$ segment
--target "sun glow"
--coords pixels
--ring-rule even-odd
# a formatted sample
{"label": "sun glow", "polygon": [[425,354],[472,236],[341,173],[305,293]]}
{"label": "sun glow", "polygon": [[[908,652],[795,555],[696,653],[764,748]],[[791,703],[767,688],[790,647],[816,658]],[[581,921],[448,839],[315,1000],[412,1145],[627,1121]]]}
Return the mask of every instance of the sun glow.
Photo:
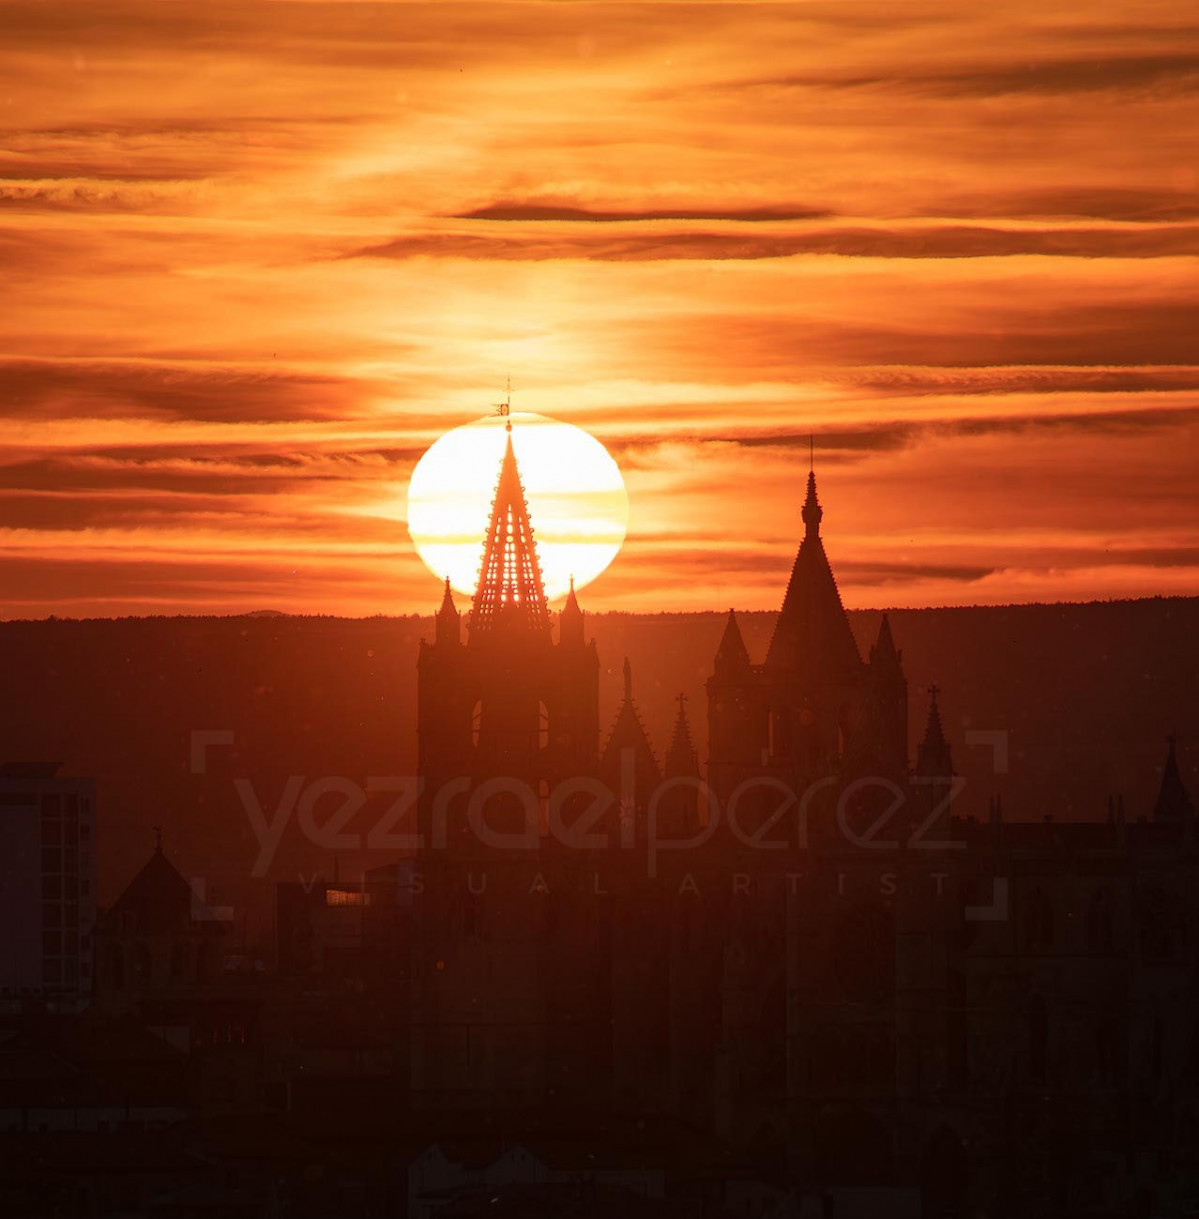
{"label": "sun glow", "polygon": [[[600,575],[620,550],[627,531],[628,497],[618,465],[600,442],[576,426],[533,413],[512,412],[513,445],[528,504],[547,596],[551,600],[565,595],[572,577],[579,588]],[[490,415],[446,433],[427,450],[414,469],[408,488],[407,523],[415,548],[427,567],[467,596],[475,592],[485,535],[505,444],[504,419]]]}

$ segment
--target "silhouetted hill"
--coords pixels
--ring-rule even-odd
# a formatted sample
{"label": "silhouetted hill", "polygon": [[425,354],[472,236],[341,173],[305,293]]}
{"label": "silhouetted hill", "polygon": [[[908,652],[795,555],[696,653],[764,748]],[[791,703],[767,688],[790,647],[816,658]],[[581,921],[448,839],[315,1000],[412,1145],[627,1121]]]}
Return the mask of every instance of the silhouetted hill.
{"label": "silhouetted hill", "polygon": [[[417,642],[430,623],[420,618],[249,617],[0,622],[0,651],[7,693],[0,707],[0,758],[54,760],[97,781],[102,898],[112,899],[153,846],[152,824],[165,825],[168,851],[189,874],[230,881],[249,875],[257,843],[232,781],[249,778],[270,817],[290,775],[365,777],[411,774],[415,756],[414,692]],[[1147,814],[1155,794],[1168,730],[1179,730],[1184,778],[1198,790],[1199,708],[1196,693],[1199,599],[1178,598],[1092,604],[891,611],[892,624],[910,682],[912,742],[923,729],[927,684],[936,680],[957,767],[967,780],[962,810],[982,816],[988,796],[1002,791],[1007,817],[1101,818],[1109,792],[1125,792],[1129,817]],[[623,657],[632,660],[636,699],[660,755],[668,741],[676,693],[685,691],[701,758],[707,745],[704,685],[725,616],[714,614],[589,616],[602,660],[601,700],[604,732],[615,715]],[[294,879],[297,870],[329,865],[291,826],[271,874]],[[1009,773],[992,775],[989,748],[965,743],[965,731],[1006,730],[1010,743]],[[192,730],[231,730],[235,744],[211,749],[206,774],[191,773]],[[762,660],[774,614],[744,614],[741,623],[753,660]],[[879,612],[850,614],[864,653],[878,630]]]}

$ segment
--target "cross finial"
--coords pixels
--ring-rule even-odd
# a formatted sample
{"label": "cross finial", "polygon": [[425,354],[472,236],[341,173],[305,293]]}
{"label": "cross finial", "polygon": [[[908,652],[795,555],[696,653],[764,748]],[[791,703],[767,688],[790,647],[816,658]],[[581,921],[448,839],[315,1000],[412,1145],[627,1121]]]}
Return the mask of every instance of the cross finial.
{"label": "cross finial", "polygon": [[941,691],[940,687],[935,683],[931,683],[928,688],[929,693],[933,702],[936,702],[938,696]]}
{"label": "cross finial", "polygon": [[496,404],[496,410],[498,415],[506,420],[506,429],[510,432],[512,428],[510,417],[511,393],[511,386],[510,375],[506,379],[506,393],[505,400],[501,403]]}
{"label": "cross finial", "polygon": [[684,704],[688,699],[686,693],[681,692],[677,695],[677,699],[680,715],[684,714]]}
{"label": "cross finial", "polygon": [[151,828],[154,830],[156,839],[156,852],[160,854],[162,853],[162,843],[163,827],[160,825],[155,825]]}
{"label": "cross finial", "polygon": [[810,460],[810,472],[814,472],[814,433],[810,433],[809,436]]}

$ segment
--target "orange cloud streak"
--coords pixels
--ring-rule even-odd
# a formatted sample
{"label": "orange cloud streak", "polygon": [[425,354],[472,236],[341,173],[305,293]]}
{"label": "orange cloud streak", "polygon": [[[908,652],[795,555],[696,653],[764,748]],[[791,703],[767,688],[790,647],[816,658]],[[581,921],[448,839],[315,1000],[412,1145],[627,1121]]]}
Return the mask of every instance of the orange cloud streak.
{"label": "orange cloud streak", "polygon": [[440,432],[481,414],[510,373],[519,406],[593,429],[623,464],[632,503],[626,552],[586,593],[591,608],[775,607],[795,545],[808,433],[816,433],[828,548],[851,605],[995,602],[1199,592],[1194,459],[1199,421],[1199,209],[1193,151],[1199,31],[1170,0],[1138,5],[1135,26],[1122,3],[811,3],[160,4],[156,1],[4,5],[0,242],[7,306],[0,318],[0,614],[288,611],[358,613],[428,610],[439,590],[415,556],[395,506],[417,457]]}

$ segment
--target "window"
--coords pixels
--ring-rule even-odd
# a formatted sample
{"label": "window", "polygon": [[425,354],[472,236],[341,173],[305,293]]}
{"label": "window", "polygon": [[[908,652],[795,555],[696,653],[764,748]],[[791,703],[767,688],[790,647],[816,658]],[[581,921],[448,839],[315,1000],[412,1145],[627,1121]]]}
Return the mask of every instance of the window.
{"label": "window", "polygon": [[370,904],[370,894],[360,891],[351,891],[328,889],[325,894],[325,903],[327,907],[365,906]]}

